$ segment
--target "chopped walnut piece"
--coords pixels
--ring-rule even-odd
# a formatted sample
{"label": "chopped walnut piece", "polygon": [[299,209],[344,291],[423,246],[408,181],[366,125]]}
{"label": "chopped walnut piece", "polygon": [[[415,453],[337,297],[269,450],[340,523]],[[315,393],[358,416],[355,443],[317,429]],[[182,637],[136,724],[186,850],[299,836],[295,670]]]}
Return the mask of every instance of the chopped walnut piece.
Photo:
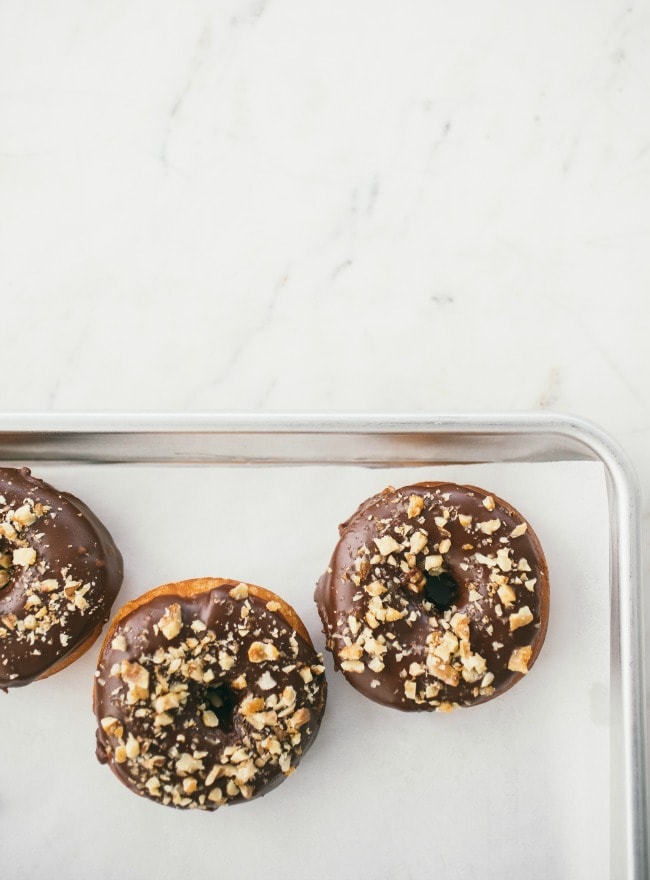
{"label": "chopped walnut piece", "polygon": [[131,704],[147,698],[149,694],[149,673],[144,667],[137,663],[131,663],[124,659],[119,666],[121,678],[128,684],[127,703]]}
{"label": "chopped walnut piece", "polygon": [[473,519],[472,515],[462,514],[458,514],[458,520],[461,526],[466,529],[471,525]]}
{"label": "chopped walnut piece", "polygon": [[404,684],[404,692],[407,699],[415,700],[416,696],[416,685],[415,681],[407,680]]}
{"label": "chopped walnut piece", "polygon": [[389,556],[392,553],[400,550],[400,546],[392,536],[384,536],[384,537],[373,539],[381,555],[385,557]]}
{"label": "chopped walnut piece", "polygon": [[188,753],[182,753],[177,761],[176,760],[175,768],[177,772],[185,774],[189,773],[193,773],[203,768],[203,761],[194,757]]}
{"label": "chopped walnut piece", "polygon": [[244,716],[247,717],[263,710],[265,703],[263,698],[259,697],[248,697],[241,702],[241,711]]}
{"label": "chopped walnut piece", "polygon": [[341,669],[346,672],[357,673],[363,673],[365,669],[364,663],[359,660],[346,660],[341,663]]}
{"label": "chopped walnut piece", "polygon": [[223,804],[227,801],[223,793],[219,787],[215,787],[208,795],[208,800],[215,803],[219,804]]}
{"label": "chopped walnut piece", "polygon": [[513,529],[510,534],[510,538],[515,538],[520,536],[524,534],[527,530],[527,523],[522,522]]}
{"label": "chopped walnut piece", "polygon": [[427,658],[427,669],[431,675],[454,687],[458,686],[460,677],[458,671],[448,664],[430,654]]}
{"label": "chopped walnut piece", "polygon": [[442,555],[438,554],[434,554],[432,555],[428,555],[425,559],[425,569],[428,573],[428,571],[436,570],[442,567],[444,561]]}
{"label": "chopped walnut piece", "polygon": [[491,511],[495,509],[495,503],[494,499],[490,494],[483,499],[482,504],[487,510]]}
{"label": "chopped walnut piece", "polygon": [[291,722],[290,726],[295,729],[298,729],[308,723],[311,717],[310,709],[303,707],[294,712],[294,713],[291,717]]}
{"label": "chopped walnut piece", "polygon": [[197,789],[197,780],[193,777],[185,777],[182,782],[183,789],[186,794],[190,794],[194,793]]}
{"label": "chopped walnut piece", "polygon": [[232,588],[229,592],[230,597],[236,600],[243,600],[248,598],[249,594],[249,589],[247,584],[243,583],[239,583],[236,587]]}
{"label": "chopped walnut piece", "polygon": [[449,702],[448,701],[444,701],[439,704],[438,711],[442,712],[447,713],[451,712],[458,707],[458,704]]}
{"label": "chopped walnut piece", "polygon": [[217,778],[222,778],[225,774],[225,767],[219,764],[215,764],[207,776],[205,780],[205,785],[208,787],[212,785]]}
{"label": "chopped walnut piece", "polygon": [[156,698],[154,702],[154,708],[157,713],[165,712],[170,709],[178,708],[180,703],[178,695],[175,693],[167,693]]}
{"label": "chopped walnut piece", "polygon": [[353,644],[348,646],[344,646],[339,650],[338,655],[340,660],[358,660],[362,657],[363,649],[362,644]]}
{"label": "chopped walnut piece", "polygon": [[534,617],[529,607],[527,606],[522,606],[518,612],[509,615],[510,632],[514,631],[519,628],[528,624],[533,621]]}
{"label": "chopped walnut piece", "polygon": [[452,630],[459,639],[464,640],[469,639],[469,618],[467,615],[457,612],[451,618],[450,623]]}
{"label": "chopped walnut piece", "polygon": [[218,655],[219,666],[222,670],[227,671],[233,667],[235,663],[235,658],[226,651],[225,650],[221,650]]}
{"label": "chopped walnut piece", "polygon": [[512,567],[512,561],[509,556],[509,552],[508,548],[498,548],[496,556],[496,560],[497,564],[502,571],[506,572],[511,571]]}
{"label": "chopped walnut piece", "polygon": [[382,595],[387,591],[385,586],[380,582],[375,580],[368,584],[364,588],[365,592],[372,596],[378,596]]}
{"label": "chopped walnut piece", "polygon": [[114,637],[111,643],[111,649],[122,652],[126,650],[127,645],[125,637],[123,635],[119,635]]}
{"label": "chopped walnut piece", "polygon": [[497,519],[494,519],[481,522],[478,525],[478,529],[484,534],[488,535],[492,534],[497,531],[501,526],[501,520]]}
{"label": "chopped walnut piece", "polygon": [[6,538],[10,541],[15,540],[17,536],[16,530],[10,523],[6,522],[0,522],[0,536],[4,536]]}
{"label": "chopped walnut piece", "polygon": [[524,646],[526,647],[516,648],[511,655],[508,664],[508,670],[525,674],[528,672],[528,663],[532,654],[532,646]]}
{"label": "chopped walnut piece", "polygon": [[416,554],[420,553],[426,546],[427,542],[427,536],[422,531],[416,530],[411,536],[409,544],[411,553]]}
{"label": "chopped walnut piece", "polygon": [[204,710],[201,717],[203,724],[207,727],[211,728],[219,726],[218,716],[211,710]]}
{"label": "chopped walnut piece", "polygon": [[264,642],[256,641],[251,644],[248,650],[248,657],[251,662],[256,663],[260,663],[267,660],[272,661],[278,659],[279,653],[275,645],[268,642]]}
{"label": "chopped walnut piece", "polygon": [[503,584],[498,588],[497,593],[501,601],[506,608],[508,608],[513,605],[516,599],[516,592],[507,584]]}
{"label": "chopped walnut piece", "polygon": [[397,609],[392,607],[387,607],[385,615],[385,621],[389,622],[401,619],[405,616],[406,612]]}
{"label": "chopped walnut piece", "polygon": [[37,556],[36,552],[33,548],[29,547],[25,548],[21,548],[14,550],[12,560],[14,565],[17,565],[25,568],[29,567],[35,563]]}
{"label": "chopped walnut piece", "polygon": [[129,732],[126,744],[125,746],[126,756],[130,759],[136,758],[140,753],[140,746],[138,740]]}
{"label": "chopped walnut piece", "polygon": [[409,496],[407,511],[407,517],[410,519],[419,516],[423,509],[424,505],[424,500],[422,496],[414,494]]}
{"label": "chopped walnut piece", "polygon": [[49,578],[39,582],[40,591],[48,593],[56,591],[59,587],[58,580]]}
{"label": "chopped walnut piece", "polygon": [[155,796],[160,796],[160,781],[158,777],[153,776],[146,780],[145,786],[149,792],[150,795]]}
{"label": "chopped walnut piece", "polygon": [[457,651],[459,646],[458,639],[451,632],[446,631],[438,643],[432,647],[432,653],[441,660],[446,663],[449,661],[453,654]]}
{"label": "chopped walnut piece", "polygon": [[25,504],[13,511],[12,520],[16,521],[23,527],[31,525],[37,520],[37,517],[27,504]]}
{"label": "chopped walnut piece", "polygon": [[119,720],[112,716],[105,716],[100,720],[100,724],[103,730],[110,736],[114,736],[118,738],[123,735],[123,728]]}
{"label": "chopped walnut piece", "polygon": [[280,610],[281,606],[280,603],[274,600],[272,600],[266,603],[266,607],[270,612],[274,613]]}
{"label": "chopped walnut piece", "polygon": [[439,543],[438,549],[440,554],[445,554],[449,551],[451,547],[451,540],[447,538]]}
{"label": "chopped walnut piece", "polygon": [[182,618],[180,604],[174,603],[165,609],[165,612],[158,622],[159,629],[168,640],[175,638],[179,633],[182,627]]}
{"label": "chopped walnut piece", "polygon": [[263,690],[272,690],[276,686],[277,682],[273,677],[267,669],[260,677],[257,682],[259,687]]}

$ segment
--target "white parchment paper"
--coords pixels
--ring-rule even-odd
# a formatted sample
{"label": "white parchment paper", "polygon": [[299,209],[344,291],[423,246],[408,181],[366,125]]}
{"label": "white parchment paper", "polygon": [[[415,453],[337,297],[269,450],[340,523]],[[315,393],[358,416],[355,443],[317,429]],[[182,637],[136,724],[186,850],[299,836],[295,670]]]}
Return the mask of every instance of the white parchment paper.
{"label": "white parchment paper", "polygon": [[320,734],[296,773],[266,798],[213,813],[167,809],[134,796],[95,760],[91,688],[99,643],[67,670],[45,681],[0,696],[0,860],[2,877],[76,880],[198,878],[338,878],[545,878],[597,879],[609,877],[609,662],[608,512],[603,468],[599,463],[498,464],[409,469],[80,466],[33,466],[34,473],[83,498],[105,522],[124,554],[127,577],[116,606],[159,584],[199,576],[233,577],[266,586],[295,605],[320,651],[325,644],[313,599],[313,588],[337,540],[337,526],[362,500],[390,483],[397,486],[416,480],[447,479],[479,485],[507,499],[529,519],[545,548],[551,576],[551,617],[545,646],[531,674],[507,694],[482,706],[446,714],[403,714],[374,704],[358,695],[333,668],[326,654],[330,698]]}

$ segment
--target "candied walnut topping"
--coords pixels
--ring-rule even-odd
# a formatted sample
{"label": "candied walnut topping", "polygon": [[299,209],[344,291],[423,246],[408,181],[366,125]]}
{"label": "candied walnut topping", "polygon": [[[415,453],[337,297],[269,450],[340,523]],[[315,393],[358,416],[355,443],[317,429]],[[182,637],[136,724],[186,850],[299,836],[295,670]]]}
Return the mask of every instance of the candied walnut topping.
{"label": "candied walnut topping", "polygon": [[511,655],[508,662],[508,669],[514,672],[527,673],[528,671],[528,663],[532,654],[532,646],[525,646],[514,650]]}
{"label": "candied walnut topping", "polygon": [[374,541],[380,554],[387,557],[391,554],[400,550],[400,546],[392,536],[385,536],[383,537],[374,539]]}
{"label": "candied walnut topping", "polygon": [[532,622],[534,618],[533,614],[528,606],[522,606],[519,611],[510,615],[509,620],[510,630],[513,631]]}
{"label": "candied walnut topping", "polygon": [[98,753],[113,761],[118,776],[132,789],[167,805],[183,808],[212,809],[260,795],[279,778],[290,775],[317,731],[324,703],[324,667],[321,659],[278,613],[281,604],[255,598],[245,584],[211,589],[198,599],[159,600],[158,622],[147,630],[147,612],[137,610],[125,618],[101,656],[98,672],[103,685],[96,684],[95,700],[99,718]]}
{"label": "candied walnut topping", "polygon": [[[65,654],[94,621],[101,620],[108,599],[103,590],[93,590],[98,582],[93,578],[83,580],[72,576],[71,570],[79,571],[78,566],[55,559],[47,539],[57,535],[57,515],[63,510],[35,500],[34,492],[56,492],[30,477],[29,472],[11,472],[11,476],[3,476],[10,481],[12,492],[0,497],[0,651],[0,686],[9,686],[18,679],[25,683],[38,675],[39,669],[48,668]],[[80,555],[86,554],[88,549],[81,547]],[[62,524],[62,537],[67,534]],[[71,550],[72,545],[66,545],[66,551]]]}
{"label": "candied walnut topping", "polygon": [[366,502],[342,528],[341,537],[326,573],[320,580],[315,596],[335,664],[356,688],[369,697],[406,709],[443,711],[490,698],[511,682],[514,673],[528,667],[534,655],[514,646],[511,634],[528,625],[534,625],[533,646],[542,641],[546,629],[543,591],[538,585],[540,574],[546,579],[545,565],[528,527],[505,503],[472,487],[424,483],[398,490],[388,489]]}
{"label": "candied walnut topping", "polygon": [[266,642],[256,641],[251,644],[248,650],[248,657],[251,662],[256,663],[260,663],[269,660],[277,660],[279,656],[279,653],[275,645],[270,642]]}
{"label": "candied walnut topping", "polygon": [[239,600],[243,600],[248,598],[249,594],[248,585],[244,583],[241,583],[229,591],[229,595],[234,599]]}
{"label": "candied walnut topping", "polygon": [[423,509],[424,505],[424,499],[419,495],[414,494],[409,496],[407,512],[407,517],[410,519],[419,516]]}
{"label": "candied walnut topping", "polygon": [[180,604],[174,603],[165,609],[165,613],[160,619],[158,623],[159,628],[167,640],[174,639],[179,633],[182,627],[182,618]]}

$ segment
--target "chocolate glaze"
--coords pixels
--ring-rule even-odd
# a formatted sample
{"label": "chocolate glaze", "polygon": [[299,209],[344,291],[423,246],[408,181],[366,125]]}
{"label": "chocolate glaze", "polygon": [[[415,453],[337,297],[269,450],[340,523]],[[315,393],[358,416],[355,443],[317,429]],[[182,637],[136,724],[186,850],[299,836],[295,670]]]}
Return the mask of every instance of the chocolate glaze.
{"label": "chocolate glaze", "polygon": [[0,688],[23,686],[46,674],[55,665],[65,665],[65,661],[106,622],[122,581],[123,571],[122,558],[107,530],[83,502],[32,476],[29,469],[0,468],[0,555],[2,580],[7,582],[0,589]]}
{"label": "chocolate glaze", "polygon": [[[134,610],[116,618],[99,657],[93,705],[99,722],[97,733],[97,755],[131,791],[166,805],[211,810],[264,795],[292,773],[318,732],[327,696],[322,656],[284,618],[266,590],[264,599],[252,594],[255,588],[235,582],[205,579],[159,588],[134,603]],[[134,670],[142,689],[129,692]],[[218,707],[210,700],[226,695],[226,704]]]}
{"label": "chocolate glaze", "polygon": [[[438,483],[420,483],[396,490],[390,487],[362,504],[352,517],[339,527],[340,537],[326,573],[318,581],[315,598],[335,665],[358,691],[376,702],[407,711],[435,711],[482,703],[509,688],[533,665],[545,637],[548,615],[548,571],[538,539],[519,513],[505,502],[478,488]],[[453,578],[457,589],[439,591],[453,596],[453,605],[440,607],[426,597],[437,595],[430,587],[430,579],[439,575]]]}

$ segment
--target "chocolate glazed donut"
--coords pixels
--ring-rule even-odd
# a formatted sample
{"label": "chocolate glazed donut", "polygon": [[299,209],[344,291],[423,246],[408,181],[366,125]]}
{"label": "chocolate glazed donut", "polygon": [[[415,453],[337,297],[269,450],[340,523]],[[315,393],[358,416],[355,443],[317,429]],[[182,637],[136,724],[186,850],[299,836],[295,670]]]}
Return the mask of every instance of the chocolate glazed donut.
{"label": "chocolate glazed donut", "polygon": [[0,468],[0,689],[22,686],[61,670],[88,649],[98,636],[110,613],[111,607],[121,585],[123,573],[122,557],[105,527],[82,501],[32,476],[29,469]]}
{"label": "chocolate glazed donut", "polygon": [[420,483],[395,490],[392,486],[365,502],[349,520],[340,526],[340,537],[327,572],[320,578],[315,596],[328,645],[336,665],[356,689],[374,701],[406,711],[443,711],[484,702],[508,690],[530,670],[543,644],[547,627],[549,604],[548,569],[537,537],[522,516],[504,501],[476,487],[444,483]]}
{"label": "chocolate glazed donut", "polygon": [[267,793],[293,772],[318,733],[326,698],[326,685],[321,655],[316,653],[308,633],[293,608],[273,593],[253,585],[230,580],[205,578],[164,585],[127,604],[114,619],[100,653],[94,693],[94,708],[98,721],[97,758],[109,765],[120,781],[135,793],[172,807],[214,810],[223,805],[241,803]]}

